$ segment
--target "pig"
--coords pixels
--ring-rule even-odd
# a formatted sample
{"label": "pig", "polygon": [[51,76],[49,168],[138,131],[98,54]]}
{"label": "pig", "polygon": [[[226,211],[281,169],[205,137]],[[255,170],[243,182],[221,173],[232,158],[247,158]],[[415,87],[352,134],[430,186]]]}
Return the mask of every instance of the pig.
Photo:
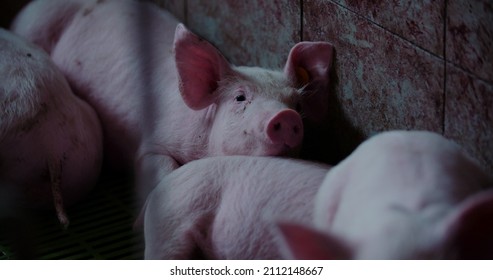
{"label": "pig", "polygon": [[144,198],[163,176],[184,163],[209,156],[232,155],[275,156],[295,156],[299,151],[303,138],[303,121],[319,122],[327,116],[329,75],[334,47],[327,42],[300,42],[291,49],[283,70],[274,70],[250,66],[237,66],[230,64],[214,46],[190,31],[167,12],[158,8],[154,4],[128,0],[37,0],[28,5],[15,19],[11,28],[14,32],[43,47],[66,76],[77,94],[95,108],[101,120],[104,134],[105,161],[116,170],[135,170],[138,192]]}
{"label": "pig", "polygon": [[97,182],[102,163],[102,130],[95,111],[85,102],[73,94],[68,83],[60,71],[51,60],[48,54],[38,47],[4,29],[0,29],[0,177],[2,192],[12,193],[9,203],[18,208],[47,209],[55,209],[58,217],[62,225],[69,225],[65,209],[87,195]]}
{"label": "pig", "polygon": [[461,150],[458,145],[435,133],[418,131],[414,132],[394,131],[380,134],[371,138],[358,147],[349,157],[332,169],[324,180],[316,196],[312,226],[284,221],[279,224],[280,233],[283,237],[282,247],[285,257],[300,259],[493,259],[493,194],[491,177],[484,173],[479,165]]}
{"label": "pig", "polygon": [[288,158],[244,156],[232,156],[210,157],[190,162],[167,175],[149,195],[143,211],[145,259],[193,259],[197,258],[218,259],[278,259],[282,257],[275,239],[275,221],[281,219],[303,223],[313,216],[313,200],[330,167],[328,165]]}
{"label": "pig", "polygon": [[[280,259],[284,258],[333,259],[408,259],[492,257],[493,231],[491,220],[493,212],[493,191],[485,189],[491,184],[491,179],[455,144],[434,133],[418,131],[412,132],[395,131],[376,135],[362,144],[344,161],[332,168],[309,162],[283,158],[234,156],[202,159],[186,164],[168,175],[149,195],[144,216],[145,259],[177,259],[200,258],[223,259]],[[479,254],[469,256],[467,250]]]}

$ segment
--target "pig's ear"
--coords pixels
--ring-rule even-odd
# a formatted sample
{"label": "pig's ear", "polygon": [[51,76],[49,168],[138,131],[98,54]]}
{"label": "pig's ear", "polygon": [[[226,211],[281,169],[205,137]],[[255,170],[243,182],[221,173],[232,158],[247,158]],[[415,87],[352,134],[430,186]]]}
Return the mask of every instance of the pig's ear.
{"label": "pig's ear", "polygon": [[345,243],[331,235],[300,225],[288,223],[279,223],[278,225],[282,238],[284,248],[283,248],[288,258],[303,260],[313,260],[336,259],[348,259],[351,257],[350,250]]}
{"label": "pig's ear", "polygon": [[292,86],[303,90],[302,107],[306,108],[304,111],[307,118],[315,122],[323,122],[327,116],[328,110],[329,78],[333,60],[333,47],[330,43],[324,42],[299,42],[290,51],[284,70],[286,77],[292,82]]}
{"label": "pig's ear", "polygon": [[179,24],[176,28],[174,42],[174,50],[176,65],[178,73],[180,92],[185,103],[191,108],[195,110],[203,109],[215,102],[216,96],[213,94],[218,87],[218,83],[222,77],[232,71],[230,65],[217,49],[209,43],[191,32],[183,25]]}
{"label": "pig's ear", "polygon": [[447,242],[446,245],[452,258],[463,259],[493,259],[493,191],[490,190],[476,195],[464,202],[451,216],[447,224],[446,233]]}

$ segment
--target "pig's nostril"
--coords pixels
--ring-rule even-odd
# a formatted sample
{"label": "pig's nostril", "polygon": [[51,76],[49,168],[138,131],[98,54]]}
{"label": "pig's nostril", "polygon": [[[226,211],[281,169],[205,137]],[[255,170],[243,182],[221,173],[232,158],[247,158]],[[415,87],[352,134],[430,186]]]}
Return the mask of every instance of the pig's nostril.
{"label": "pig's nostril", "polygon": [[291,148],[300,145],[302,140],[303,132],[303,127],[301,119],[299,115],[296,111],[290,109],[286,109],[276,114],[268,123],[266,130],[267,136],[269,140],[276,144],[283,144]]}

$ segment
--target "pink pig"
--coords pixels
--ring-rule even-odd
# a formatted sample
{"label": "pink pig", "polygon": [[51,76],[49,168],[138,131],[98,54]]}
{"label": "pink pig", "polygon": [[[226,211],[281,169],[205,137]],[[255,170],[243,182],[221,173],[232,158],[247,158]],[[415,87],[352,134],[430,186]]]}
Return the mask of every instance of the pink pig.
{"label": "pink pig", "polygon": [[144,210],[145,259],[188,259],[193,258],[226,259],[278,259],[282,257],[275,239],[276,234],[275,221],[282,219],[301,223],[312,219],[313,201],[318,189],[330,167],[305,161],[273,157],[230,156],[208,158],[191,162],[179,168],[165,177],[149,195]]}
{"label": "pink pig", "polygon": [[[332,169],[312,163],[280,158],[236,156],[204,159],[188,163],[167,176],[149,196],[144,216],[145,259],[182,259],[198,257],[225,259],[327,258],[468,258],[470,252],[478,253],[472,257],[492,257],[493,229],[491,219],[493,212],[493,192],[483,190],[491,182],[475,163],[462,153],[459,147],[440,136],[427,132],[391,132],[375,136],[362,145],[347,159]],[[287,254],[282,245],[286,239],[294,254]],[[322,232],[312,230],[315,223]],[[280,221],[280,232],[275,225]]]}
{"label": "pink pig", "polygon": [[283,72],[253,67],[237,67],[232,65],[209,43],[190,32],[171,15],[152,4],[128,0],[38,0],[30,4],[18,16],[12,26],[12,30],[41,46],[50,53],[53,59],[67,77],[77,94],[90,103],[98,113],[103,125],[106,159],[112,166],[127,167],[135,165],[140,191],[144,196],[166,173],[187,162],[213,155],[293,155],[299,150],[303,136],[303,123],[299,112],[303,111],[306,118],[313,121],[321,120],[326,116],[329,72],[332,61],[332,45],[322,42],[302,42],[292,47]]}
{"label": "pink pig", "polygon": [[66,80],[45,52],[8,31],[0,29],[0,182],[4,182],[0,187],[12,186],[8,191],[17,201],[7,203],[39,209],[55,208],[61,223],[67,225],[68,221],[64,207],[72,204],[84,197],[93,187],[99,175],[102,159],[102,131],[95,112],[92,108],[73,94]]}
{"label": "pink pig", "polygon": [[281,231],[290,250],[287,256],[302,259],[493,259],[493,191],[485,188],[492,186],[492,181],[471,158],[464,153],[459,146],[437,134],[429,132],[409,132],[397,131],[380,134],[368,140],[359,147],[345,160],[331,170],[325,179],[317,195],[314,213],[314,227],[289,223],[280,223]]}

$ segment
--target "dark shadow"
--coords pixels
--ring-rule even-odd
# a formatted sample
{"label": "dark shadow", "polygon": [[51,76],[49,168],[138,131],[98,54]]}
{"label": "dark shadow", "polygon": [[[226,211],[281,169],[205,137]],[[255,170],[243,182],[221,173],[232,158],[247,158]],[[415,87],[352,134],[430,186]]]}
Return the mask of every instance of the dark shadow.
{"label": "dark shadow", "polygon": [[321,125],[317,125],[306,122],[304,123],[305,127],[304,145],[301,154],[302,159],[312,160],[329,164],[335,165],[349,155],[359,144],[365,140],[365,135],[352,124],[349,118],[345,115],[341,101],[337,94],[339,90],[340,83],[337,69],[338,69],[337,51],[335,49],[334,56],[333,68],[330,74],[329,99],[328,106],[329,111],[327,121]]}
{"label": "dark shadow", "polygon": [[11,26],[10,25],[15,17],[20,11],[30,0],[2,0],[2,4],[0,4],[0,27],[7,29]]}

